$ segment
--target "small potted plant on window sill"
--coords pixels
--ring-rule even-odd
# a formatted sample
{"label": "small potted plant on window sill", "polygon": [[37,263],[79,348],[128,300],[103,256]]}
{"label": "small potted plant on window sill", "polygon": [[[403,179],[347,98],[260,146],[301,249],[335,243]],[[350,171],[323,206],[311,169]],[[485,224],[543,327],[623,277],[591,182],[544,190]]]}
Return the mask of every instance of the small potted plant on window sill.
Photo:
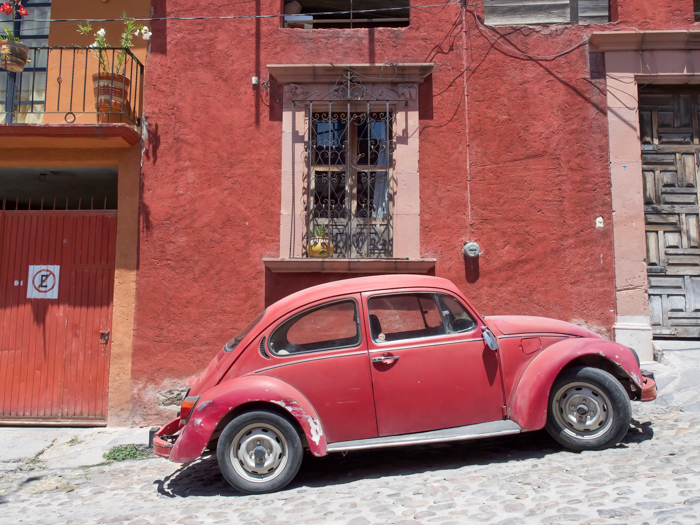
{"label": "small potted plant on window sill", "polygon": [[[106,36],[106,31],[103,27],[94,33],[95,41],[89,46],[99,61],[99,72],[92,75],[93,81],[96,108],[98,112],[109,113],[128,113],[130,109],[130,79],[126,77],[127,63],[127,49],[133,46],[133,37],[140,34],[144,40],[149,40],[152,34],[147,27],[136,23],[134,19],[128,17],[123,13],[125,28],[121,36],[120,44],[123,49],[111,52],[104,49],[108,47]],[[90,35],[93,30],[89,20],[82,24],[78,24],[78,32],[84,35]]]}
{"label": "small potted plant on window sill", "polygon": [[327,258],[332,256],[333,252],[333,245],[324,225],[316,225],[313,229],[313,234],[309,242],[308,252],[309,257],[318,258]]}
{"label": "small potted plant on window sill", "polygon": [[[0,35],[0,67],[9,72],[22,72],[28,60],[29,47],[21,43],[12,30],[6,25],[4,25],[4,34]],[[28,12],[21,2],[21,0],[6,0],[0,6],[0,12],[10,16],[14,19],[17,14],[21,17],[27,16]]]}

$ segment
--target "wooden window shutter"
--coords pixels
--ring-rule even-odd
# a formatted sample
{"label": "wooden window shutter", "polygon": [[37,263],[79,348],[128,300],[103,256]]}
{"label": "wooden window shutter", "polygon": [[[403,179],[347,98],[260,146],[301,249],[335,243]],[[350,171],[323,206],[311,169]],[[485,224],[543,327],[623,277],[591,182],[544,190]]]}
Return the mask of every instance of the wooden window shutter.
{"label": "wooden window shutter", "polygon": [[485,16],[485,22],[490,25],[524,25],[535,24],[566,23],[570,22],[570,0],[486,0],[484,4]]}
{"label": "wooden window shutter", "polygon": [[485,23],[491,25],[526,25],[564,23],[604,23],[609,21],[609,0],[484,0]]}
{"label": "wooden window shutter", "polygon": [[578,21],[574,22],[572,19],[572,23],[589,24],[602,23],[606,23],[610,21],[609,6],[609,0],[572,0],[572,4],[574,2],[578,4]]}

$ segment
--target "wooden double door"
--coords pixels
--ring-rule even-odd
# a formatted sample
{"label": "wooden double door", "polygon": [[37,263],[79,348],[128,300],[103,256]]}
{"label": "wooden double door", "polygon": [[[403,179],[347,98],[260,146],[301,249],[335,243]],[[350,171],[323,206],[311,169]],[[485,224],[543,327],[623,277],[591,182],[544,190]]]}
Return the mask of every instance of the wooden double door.
{"label": "wooden double door", "polygon": [[0,422],[55,421],[101,424],[106,420],[110,352],[116,237],[116,211],[5,211],[0,211],[0,379]]}
{"label": "wooden double door", "polygon": [[700,107],[700,88],[692,86],[652,86],[640,87],[639,98],[642,169],[643,173],[649,305],[654,336],[663,337],[692,338],[700,337],[700,220],[698,168],[700,159],[700,130],[698,114]]}

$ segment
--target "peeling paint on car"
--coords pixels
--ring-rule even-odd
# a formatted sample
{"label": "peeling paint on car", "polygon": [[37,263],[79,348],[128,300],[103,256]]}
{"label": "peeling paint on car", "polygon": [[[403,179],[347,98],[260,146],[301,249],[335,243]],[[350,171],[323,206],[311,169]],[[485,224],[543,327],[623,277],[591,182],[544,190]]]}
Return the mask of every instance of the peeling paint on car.
{"label": "peeling paint on car", "polygon": [[202,422],[202,418],[195,418],[194,421],[195,426],[200,426]]}
{"label": "peeling paint on car", "polygon": [[213,401],[209,400],[207,400],[200,404],[197,408],[197,410],[201,411],[202,410]]}
{"label": "peeling paint on car", "polygon": [[323,434],[320,422],[314,419],[309,416],[307,416],[312,436],[312,440],[318,445],[321,438]]}

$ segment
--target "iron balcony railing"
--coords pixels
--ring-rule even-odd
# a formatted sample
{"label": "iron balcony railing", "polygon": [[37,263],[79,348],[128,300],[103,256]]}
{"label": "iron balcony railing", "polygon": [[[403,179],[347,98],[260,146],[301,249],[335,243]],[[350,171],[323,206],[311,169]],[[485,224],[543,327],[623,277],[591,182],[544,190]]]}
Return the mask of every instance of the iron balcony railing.
{"label": "iron balcony railing", "polygon": [[104,48],[73,47],[39,47],[29,48],[29,59],[23,72],[13,73],[0,68],[0,124],[55,124],[126,123],[140,127],[143,107],[144,66],[129,49],[112,47]]}

